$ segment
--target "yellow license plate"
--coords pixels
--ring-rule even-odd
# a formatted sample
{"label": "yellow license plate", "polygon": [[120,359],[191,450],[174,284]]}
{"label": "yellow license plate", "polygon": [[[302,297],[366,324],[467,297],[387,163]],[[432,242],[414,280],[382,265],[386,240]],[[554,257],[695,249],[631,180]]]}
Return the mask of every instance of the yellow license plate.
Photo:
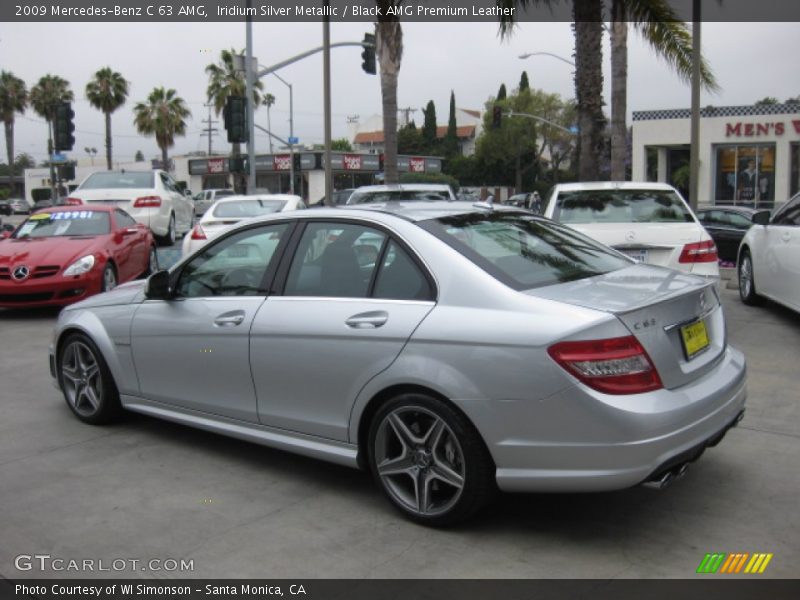
{"label": "yellow license plate", "polygon": [[697,322],[681,327],[680,330],[683,345],[687,360],[692,358],[704,350],[709,346],[709,340],[708,335],[704,321],[697,321]]}

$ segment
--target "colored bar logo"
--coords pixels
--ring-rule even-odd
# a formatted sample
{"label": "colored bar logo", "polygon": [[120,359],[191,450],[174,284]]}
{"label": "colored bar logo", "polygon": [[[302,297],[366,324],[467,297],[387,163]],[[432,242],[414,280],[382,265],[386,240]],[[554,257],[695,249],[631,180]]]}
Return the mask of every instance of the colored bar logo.
{"label": "colored bar logo", "polygon": [[701,562],[696,572],[700,574],[738,574],[742,573],[747,574],[759,574],[764,573],[773,556],[773,553],[707,553]]}

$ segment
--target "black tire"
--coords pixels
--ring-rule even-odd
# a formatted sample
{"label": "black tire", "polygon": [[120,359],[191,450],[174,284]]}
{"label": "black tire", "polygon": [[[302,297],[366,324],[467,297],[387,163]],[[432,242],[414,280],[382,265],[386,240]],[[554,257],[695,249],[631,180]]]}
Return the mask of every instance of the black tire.
{"label": "black tire", "polygon": [[57,369],[58,381],[67,404],[75,416],[83,422],[95,425],[109,423],[117,419],[122,411],[118,390],[106,362],[94,342],[84,334],[76,333],[70,335],[61,346],[58,358]]}
{"label": "black tire", "polygon": [[[385,403],[372,418],[368,436],[368,456],[370,469],[377,484],[392,504],[409,519],[424,525],[440,527],[449,526],[468,519],[490,501],[496,491],[494,464],[478,432],[466,418],[444,402],[422,394],[411,393],[398,396]],[[401,439],[402,424],[406,425],[405,438]]]}
{"label": "black tire", "polygon": [[101,282],[101,291],[104,292],[109,291],[115,288],[118,284],[118,280],[115,268],[112,263],[107,263],[104,269]]}
{"label": "black tire", "polygon": [[159,266],[157,250],[155,246],[151,246],[148,251],[148,263],[146,269],[142,272],[141,277],[144,278],[159,270]]}
{"label": "black tire", "polygon": [[177,239],[175,217],[174,212],[170,217],[167,233],[163,236],[158,236],[158,241],[160,245],[165,246],[173,246]]}
{"label": "black tire", "polygon": [[742,302],[747,305],[753,306],[762,305],[765,299],[756,292],[753,264],[751,255],[748,249],[744,249],[738,262],[737,269],[739,293]]}

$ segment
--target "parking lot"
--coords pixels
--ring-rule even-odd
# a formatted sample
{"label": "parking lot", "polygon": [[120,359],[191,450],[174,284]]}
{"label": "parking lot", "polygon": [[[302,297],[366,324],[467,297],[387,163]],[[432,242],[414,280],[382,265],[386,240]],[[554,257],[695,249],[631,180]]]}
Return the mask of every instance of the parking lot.
{"label": "parking lot", "polygon": [[[57,311],[0,311],[0,504],[4,509],[0,525],[0,578],[55,576],[199,577],[494,578],[594,577],[599,578],[692,577],[706,552],[765,552],[775,554],[763,577],[796,577],[800,553],[797,503],[800,475],[800,392],[797,383],[797,358],[800,354],[800,321],[796,314],[771,304],[761,308],[744,307],[735,290],[722,289],[730,342],[745,352],[749,367],[749,398],[745,419],[719,446],[708,451],[681,481],[660,492],[641,488],[606,494],[504,495],[468,525],[445,531],[422,528],[401,518],[382,497],[367,474],[134,414],[115,426],[92,427],[76,421],[50,380],[46,353]],[[102,572],[19,570],[16,556],[44,554],[68,560],[126,560],[125,569]],[[158,570],[168,560],[191,561],[193,571]],[[177,258],[172,250],[162,253],[162,266]],[[157,560],[151,569],[140,565]]]}

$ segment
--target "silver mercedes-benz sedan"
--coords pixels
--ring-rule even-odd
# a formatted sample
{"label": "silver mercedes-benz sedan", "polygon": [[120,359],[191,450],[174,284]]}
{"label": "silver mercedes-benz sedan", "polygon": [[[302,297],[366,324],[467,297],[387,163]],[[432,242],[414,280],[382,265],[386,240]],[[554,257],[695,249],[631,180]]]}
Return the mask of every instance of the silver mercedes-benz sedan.
{"label": "silver mercedes-benz sedan", "polygon": [[471,516],[499,490],[534,492],[614,490],[646,482],[659,488],[679,475],[742,418],[746,394],[745,357],[727,343],[723,313],[714,285],[705,279],[661,267],[639,264],[567,227],[514,208],[455,202],[387,205],[280,213],[240,224],[167,270],[66,308],[59,316],[50,353],[51,372],[75,416],[90,424],[106,423],[125,409],[370,471],[387,497],[402,513],[423,524],[446,525]]}

